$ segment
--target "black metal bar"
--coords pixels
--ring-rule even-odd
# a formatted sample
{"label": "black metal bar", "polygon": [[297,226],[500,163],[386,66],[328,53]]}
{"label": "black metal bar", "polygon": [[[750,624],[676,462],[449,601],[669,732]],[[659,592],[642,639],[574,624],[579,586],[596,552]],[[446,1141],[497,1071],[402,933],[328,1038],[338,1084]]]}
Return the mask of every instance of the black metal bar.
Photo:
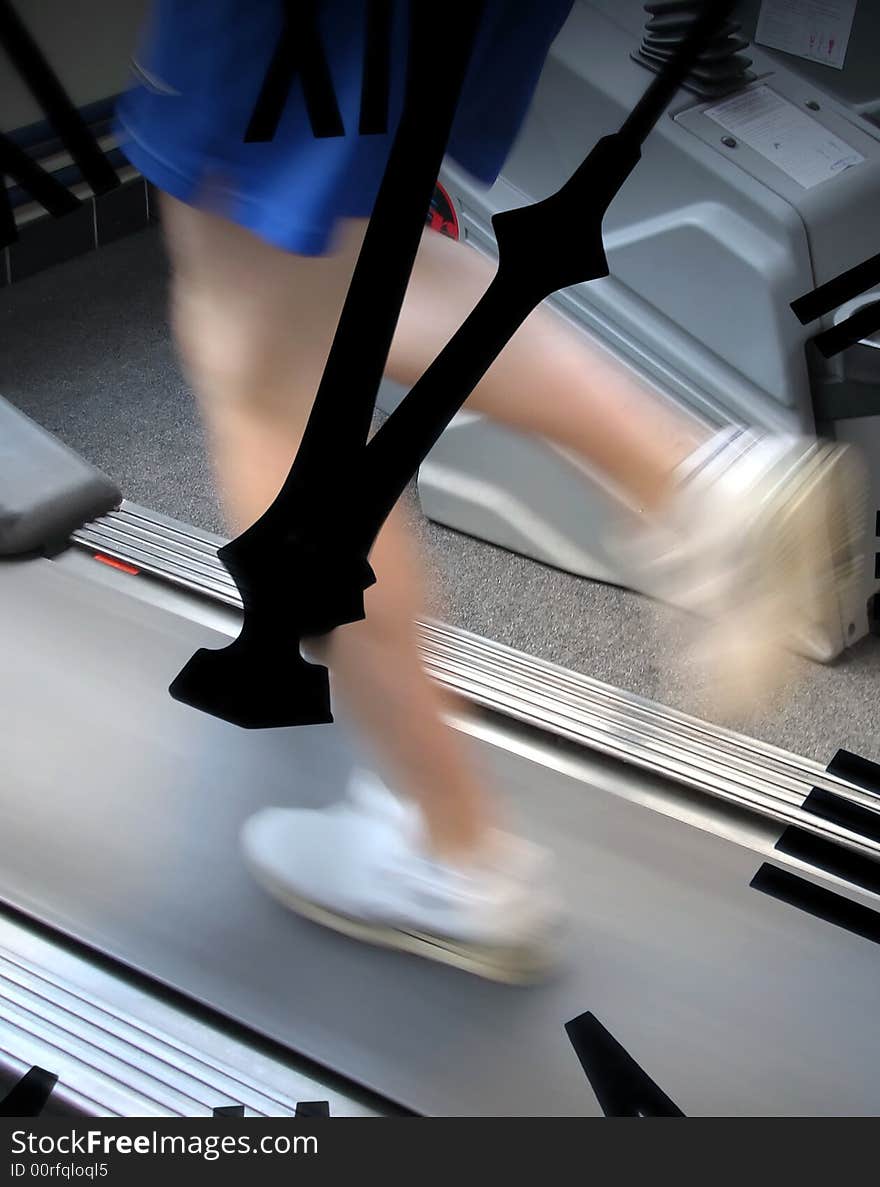
{"label": "black metal bar", "polygon": [[655,78],[620,129],[620,136],[641,146],[682,85],[703,51],[716,35],[734,9],[736,0],[704,0],[703,8],[693,22],[687,35],[667,65]]}
{"label": "black metal bar", "polygon": [[361,97],[359,131],[363,135],[387,133],[388,125],[391,67],[391,27],[393,7],[391,0],[367,0],[366,15],[364,62]]}
{"label": "black metal bar", "polygon": [[332,721],[327,671],[301,659],[299,641],[364,617],[363,592],[374,580],[365,552],[357,546],[360,524],[356,508],[368,497],[358,477],[379,387],[484,8],[478,0],[468,4],[455,24],[436,24],[432,11],[418,0],[409,4],[409,51],[403,111],[312,412],[297,457],[278,497],[258,522],[217,553],[237,584],[245,612],[240,637],[221,651],[198,651],[171,685],[171,696],[243,727],[258,728]]}
{"label": "black metal bar", "polygon": [[880,284],[880,252],[793,302],[790,306],[801,323],[806,325]]}
{"label": "black metal bar", "polygon": [[816,348],[824,358],[829,359],[861,341],[880,331],[880,293],[876,300],[866,305],[837,325],[815,336],[813,342]]}
{"label": "black metal bar", "polygon": [[58,1081],[58,1076],[35,1065],[20,1079],[0,1102],[0,1117],[37,1117],[43,1112]]}
{"label": "black metal bar", "polygon": [[0,43],[32,92],[94,193],[101,194],[119,186],[119,178],[102,151],[83,118],[69,97],[39,46],[8,0],[0,0]]}
{"label": "black metal bar", "polygon": [[646,1073],[626,1050],[592,1013],[587,1012],[568,1022],[564,1028],[606,1117],[685,1117],[684,1113],[658,1085]]}
{"label": "black metal bar", "polygon": [[337,137],[346,134],[334,89],[330,70],[320,37],[317,19],[318,0],[285,0],[282,28],[250,121],[244,136],[245,142],[268,142],[274,138],[293,82],[298,74],[303,90],[303,97],[315,138]]}
{"label": "black metal bar", "polygon": [[26,152],[6,136],[0,133],[0,247],[6,246],[17,239],[17,228],[8,193],[2,179],[5,173],[23,188],[53,216],[58,217],[76,210],[81,204],[77,197],[28,156]]}

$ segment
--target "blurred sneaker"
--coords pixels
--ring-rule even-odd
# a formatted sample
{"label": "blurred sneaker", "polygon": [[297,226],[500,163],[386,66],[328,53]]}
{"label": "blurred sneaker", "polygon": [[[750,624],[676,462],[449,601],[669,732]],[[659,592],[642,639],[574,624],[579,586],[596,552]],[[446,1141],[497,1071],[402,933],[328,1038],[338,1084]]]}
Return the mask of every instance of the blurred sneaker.
{"label": "blurred sneaker", "polygon": [[730,427],[714,435],[679,468],[674,495],[666,508],[625,544],[628,564],[640,587],[702,620],[693,652],[715,711],[722,716],[741,717],[782,690],[788,670],[784,652],[798,652],[823,661],[836,656],[848,634],[850,613],[860,594],[867,527],[867,478],[860,456],[847,446],[805,438]]}
{"label": "blurred sneaker", "polygon": [[551,883],[549,855],[542,849],[502,832],[493,832],[480,856],[464,865],[438,861],[424,849],[420,812],[397,798],[374,776],[360,773],[353,778],[346,801],[324,810],[271,808],[259,812],[245,823],[242,834],[243,853],[254,878],[275,898],[304,917],[357,939],[414,953],[498,981],[525,983],[542,978],[555,966],[561,914]]}

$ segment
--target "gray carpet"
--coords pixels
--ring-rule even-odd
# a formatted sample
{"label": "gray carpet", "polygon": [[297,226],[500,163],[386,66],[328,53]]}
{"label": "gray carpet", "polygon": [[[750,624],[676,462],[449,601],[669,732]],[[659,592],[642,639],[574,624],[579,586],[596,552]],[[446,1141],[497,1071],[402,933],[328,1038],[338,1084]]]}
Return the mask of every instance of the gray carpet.
{"label": "gray carpet", "polygon": [[[223,532],[223,523],[208,464],[194,400],[180,374],[169,338],[165,305],[166,267],[158,233],[153,228],[0,291],[0,393],[116,479],[130,499],[211,530]],[[682,625],[674,616],[635,594],[570,576],[425,521],[411,487],[405,505],[427,562],[431,589],[429,611],[451,623],[609,683],[686,710],[700,709],[687,682],[667,660],[681,649]],[[750,734],[826,763],[840,746],[880,761],[880,639],[869,637],[828,667],[797,661],[795,689],[785,705],[756,715],[745,727]]]}

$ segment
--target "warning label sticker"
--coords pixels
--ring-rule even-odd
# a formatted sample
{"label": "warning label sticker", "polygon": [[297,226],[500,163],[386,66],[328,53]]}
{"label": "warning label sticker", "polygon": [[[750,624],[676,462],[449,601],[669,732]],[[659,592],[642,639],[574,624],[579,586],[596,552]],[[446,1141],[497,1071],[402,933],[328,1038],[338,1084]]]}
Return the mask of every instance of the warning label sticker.
{"label": "warning label sticker", "polygon": [[800,108],[765,85],[761,85],[705,110],[705,114],[734,136],[770,161],[803,187],[809,189],[845,170],[864,162],[864,156]]}
{"label": "warning label sticker", "polygon": [[762,0],[755,38],[755,42],[839,69],[843,69],[858,0]]}

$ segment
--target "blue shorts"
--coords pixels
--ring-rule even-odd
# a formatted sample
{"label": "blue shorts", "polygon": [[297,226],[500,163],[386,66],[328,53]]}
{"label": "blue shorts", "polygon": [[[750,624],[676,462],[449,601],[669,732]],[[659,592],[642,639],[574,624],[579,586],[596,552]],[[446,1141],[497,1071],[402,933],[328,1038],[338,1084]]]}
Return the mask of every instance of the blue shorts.
{"label": "blue shorts", "polygon": [[[244,135],[282,26],[283,0],[156,0],[134,62],[137,81],[120,101],[116,117],[121,146],[131,163],[154,185],[186,203],[211,205],[277,247],[300,254],[317,255],[327,252],[338,218],[369,218],[383,174],[402,103],[406,58],[406,4],[394,4],[388,134],[358,136],[363,46],[364,0],[321,0],[318,23],[346,133],[344,137],[315,139],[296,79],[272,142],[245,144]],[[448,145],[448,156],[487,186],[496,179],[523,122],[550,47],[572,8],[573,0],[488,0]],[[455,19],[440,12],[437,19]]]}

